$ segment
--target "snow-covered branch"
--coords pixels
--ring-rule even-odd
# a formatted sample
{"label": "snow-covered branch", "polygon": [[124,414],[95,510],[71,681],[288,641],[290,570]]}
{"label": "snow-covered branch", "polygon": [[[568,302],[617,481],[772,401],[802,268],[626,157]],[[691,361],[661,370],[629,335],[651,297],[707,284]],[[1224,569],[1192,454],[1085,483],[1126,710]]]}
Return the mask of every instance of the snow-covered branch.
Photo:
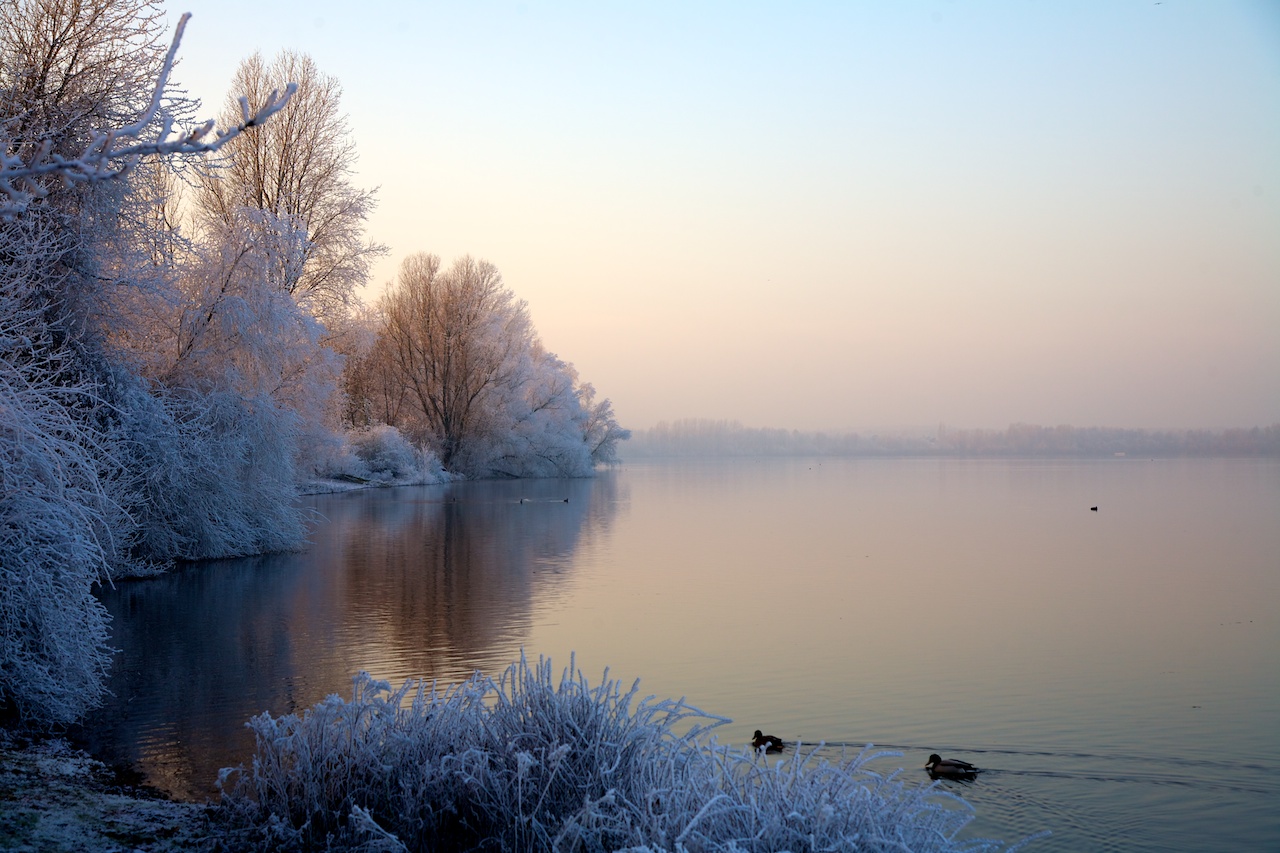
{"label": "snow-covered branch", "polygon": [[[0,219],[8,220],[22,213],[33,200],[46,197],[49,191],[40,179],[59,178],[65,185],[114,179],[127,174],[144,157],[212,153],[246,130],[261,124],[285,106],[296,90],[296,84],[289,83],[283,94],[275,89],[257,111],[251,112],[247,97],[240,97],[242,121],[237,125],[215,131],[215,120],[174,136],[173,117],[162,110],[162,101],[190,13],[185,13],[180,20],[156,81],[148,107],[134,123],[123,127],[97,132],[78,157],[68,158],[51,152],[51,140],[37,144],[9,138],[6,128],[13,117],[0,117]],[[144,138],[159,116],[161,125],[152,138]]]}

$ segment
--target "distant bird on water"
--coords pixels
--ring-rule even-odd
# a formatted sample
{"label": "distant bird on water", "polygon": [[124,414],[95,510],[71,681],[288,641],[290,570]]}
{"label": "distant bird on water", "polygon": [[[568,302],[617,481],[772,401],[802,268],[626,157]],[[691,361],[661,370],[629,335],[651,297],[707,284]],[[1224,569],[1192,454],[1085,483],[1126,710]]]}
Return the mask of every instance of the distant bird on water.
{"label": "distant bird on water", "polygon": [[781,752],[785,747],[784,743],[780,738],[770,735],[765,735],[759,730],[755,730],[752,743],[753,749],[759,750],[763,748],[769,753]]}
{"label": "distant bird on water", "polygon": [[981,772],[979,768],[967,762],[954,759],[943,759],[936,753],[930,755],[924,768],[932,777],[942,777],[956,779],[971,779]]}

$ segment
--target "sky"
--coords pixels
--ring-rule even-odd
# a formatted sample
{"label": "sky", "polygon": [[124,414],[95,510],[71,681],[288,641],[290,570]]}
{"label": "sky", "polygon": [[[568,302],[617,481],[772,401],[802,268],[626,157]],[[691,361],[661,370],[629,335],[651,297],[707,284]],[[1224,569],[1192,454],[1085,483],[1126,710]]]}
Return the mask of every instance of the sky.
{"label": "sky", "polygon": [[448,261],[466,254],[492,261],[529,308],[543,342],[611,400],[622,424],[636,429],[687,417],[736,420],[748,426],[830,430],[930,426],[1002,428],[1010,424],[1212,429],[1280,423],[1280,3],[1257,0],[1046,2],[499,2],[163,0],[172,19],[191,11],[174,79],[203,101],[202,119],[218,114],[238,63],[255,51],[302,50],[339,81],[358,155],[355,185],[379,188],[367,235],[391,249],[362,296],[374,303],[406,256],[426,250]]}

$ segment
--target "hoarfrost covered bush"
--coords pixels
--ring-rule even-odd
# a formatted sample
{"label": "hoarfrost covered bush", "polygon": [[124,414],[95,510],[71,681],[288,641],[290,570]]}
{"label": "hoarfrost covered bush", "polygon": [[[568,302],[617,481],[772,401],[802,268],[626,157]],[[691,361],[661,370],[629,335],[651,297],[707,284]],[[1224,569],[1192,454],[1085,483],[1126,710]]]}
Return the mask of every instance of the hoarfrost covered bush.
{"label": "hoarfrost covered bush", "polygon": [[385,425],[375,425],[363,430],[352,431],[349,435],[349,440],[355,455],[365,466],[371,479],[389,482],[438,482],[444,479],[443,469],[433,454],[417,450],[396,428]]}
{"label": "hoarfrost covered bush", "polygon": [[38,313],[21,308],[12,288],[0,289],[0,704],[13,705],[24,718],[57,723],[68,723],[99,702],[103,692],[103,677],[109,664],[107,612],[92,594],[93,585],[105,579],[114,546],[112,530],[122,511],[111,495],[109,456],[94,434],[83,429],[84,415],[100,405],[94,384],[76,377],[67,353],[49,349]]}
{"label": "hoarfrost covered bush", "polygon": [[125,497],[136,525],[130,543],[135,561],[123,571],[142,575],[148,567],[173,561],[231,557],[290,550],[304,541],[303,513],[293,502],[297,416],[264,396],[246,398],[223,389],[199,393],[182,389],[161,389],[148,393],[135,378],[122,394],[129,404],[121,408],[111,435],[131,475]]}
{"label": "hoarfrost covered bush", "polygon": [[495,681],[480,675],[444,690],[412,680],[396,691],[363,673],[356,677],[351,702],[333,695],[300,716],[259,716],[250,722],[258,745],[253,765],[224,797],[221,816],[230,830],[229,844],[292,850],[348,849],[413,850],[622,850],[773,851],[785,849],[971,851],[1003,848],[997,841],[958,841],[956,834],[973,816],[963,801],[934,789],[875,774],[866,768],[869,752],[837,765],[801,755],[775,764],[757,753],[719,745],[707,733],[727,721],[673,700],[638,699],[637,685],[625,692],[607,676],[594,688],[570,665],[556,685],[549,660],[532,665],[522,658]]}
{"label": "hoarfrost covered bush", "polygon": [[230,557],[295,548],[303,541],[301,512],[293,506],[298,452],[308,426],[320,420],[325,399],[335,391],[339,366],[320,344],[321,327],[277,286],[295,260],[301,239],[295,222],[260,214],[255,231],[226,231],[208,235],[202,249],[174,268],[175,283],[136,295],[133,311],[151,321],[115,338],[112,396],[117,411],[110,432],[133,475],[129,505],[140,528],[132,540],[137,557],[153,562]]}
{"label": "hoarfrost covered bush", "polygon": [[306,458],[310,473],[315,479],[301,483],[302,493],[316,493],[344,489],[331,481],[359,482],[387,486],[438,484],[459,479],[445,471],[438,458],[431,451],[418,449],[394,427],[378,424],[332,434],[327,441],[311,443],[307,448]]}

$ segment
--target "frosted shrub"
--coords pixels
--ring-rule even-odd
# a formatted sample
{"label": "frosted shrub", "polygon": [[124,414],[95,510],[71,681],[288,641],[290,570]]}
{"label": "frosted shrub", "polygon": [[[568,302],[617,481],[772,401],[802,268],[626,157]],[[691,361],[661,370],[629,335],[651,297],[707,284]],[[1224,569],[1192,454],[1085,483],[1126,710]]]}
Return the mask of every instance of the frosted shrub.
{"label": "frosted shrub", "polygon": [[[331,446],[312,446],[307,449],[308,462],[314,475],[324,480],[357,479],[383,485],[410,485],[443,483],[455,478],[446,473],[434,453],[417,449],[396,427],[379,424],[349,431],[337,437]],[[315,488],[317,484],[304,484],[304,488]]]}
{"label": "frosted shrub", "polygon": [[[300,469],[306,471],[310,477],[324,480],[341,479],[347,477],[356,477],[362,479],[368,479],[369,472],[366,465],[359,459],[347,438],[339,432],[311,435],[300,447]],[[304,492],[314,492],[314,483],[304,482],[300,485]]]}
{"label": "frosted shrub", "polygon": [[639,699],[636,684],[627,692],[607,676],[594,688],[570,665],[556,684],[548,660],[532,666],[523,658],[496,680],[479,675],[445,690],[412,680],[396,691],[363,673],[356,677],[351,701],[332,696],[300,716],[259,716],[250,722],[258,745],[252,766],[225,795],[221,813],[232,845],[297,850],[638,850],[657,851],[898,850],[935,851],[999,849],[998,842],[957,840],[956,834],[972,817],[964,802],[931,788],[876,775],[866,768],[870,753],[836,765],[801,755],[778,763],[746,749],[721,746],[707,733],[728,720],[703,713],[682,701]]}
{"label": "frosted shrub", "polygon": [[106,609],[92,596],[92,587],[104,576],[111,547],[101,493],[89,454],[65,430],[65,425],[50,423],[58,418],[56,410],[25,410],[0,382],[0,520],[0,703],[14,703],[22,716],[44,722],[67,723],[99,702],[108,661]]}
{"label": "frosted shrub", "polygon": [[439,468],[433,456],[419,452],[395,427],[384,425],[375,425],[368,428],[350,433],[348,440],[355,455],[366,468],[368,478],[390,483],[424,481]]}
{"label": "frosted shrub", "polygon": [[94,435],[83,423],[100,405],[93,384],[75,377],[66,354],[50,351],[40,337],[40,322],[33,312],[18,309],[17,300],[0,293],[0,705],[13,705],[24,718],[43,723],[69,723],[99,702],[110,655],[107,646],[108,614],[92,594],[93,585],[105,579],[114,544],[112,527],[123,514],[111,495],[110,473],[117,470]]}
{"label": "frosted shrub", "polygon": [[304,540],[303,515],[295,503],[296,416],[264,396],[246,399],[231,391],[195,392],[176,389],[154,397],[141,392],[129,395],[113,437],[135,475],[128,498],[137,526],[133,544],[136,555],[151,562],[232,557],[294,549]]}

